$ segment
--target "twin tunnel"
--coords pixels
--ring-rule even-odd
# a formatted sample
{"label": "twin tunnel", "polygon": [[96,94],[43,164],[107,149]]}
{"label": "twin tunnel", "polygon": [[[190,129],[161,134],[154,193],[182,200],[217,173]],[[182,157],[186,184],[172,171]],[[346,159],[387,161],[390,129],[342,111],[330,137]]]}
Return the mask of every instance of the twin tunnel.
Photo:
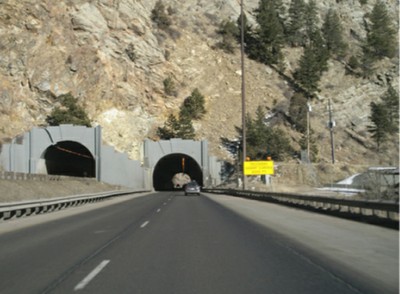
{"label": "twin tunnel", "polygon": [[[57,175],[96,178],[96,162],[90,151],[82,144],[72,141],[61,141],[47,148],[43,156],[47,170],[48,175]],[[167,155],[160,159],[154,168],[153,175],[153,188],[158,191],[175,190],[172,180],[175,175],[179,173],[183,173],[189,176],[191,180],[196,180],[199,185],[203,186],[203,178],[202,169],[194,159],[187,155],[178,153]]]}

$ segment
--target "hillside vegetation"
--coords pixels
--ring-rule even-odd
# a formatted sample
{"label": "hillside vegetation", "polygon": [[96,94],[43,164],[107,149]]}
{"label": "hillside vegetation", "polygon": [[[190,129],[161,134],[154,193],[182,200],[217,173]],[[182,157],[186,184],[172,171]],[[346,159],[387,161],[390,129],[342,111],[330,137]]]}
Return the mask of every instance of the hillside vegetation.
{"label": "hillside vegetation", "polygon": [[[204,99],[204,112],[198,117],[192,114],[185,128],[193,138],[210,141],[210,154],[232,162],[235,156],[227,146],[240,138],[241,118],[241,76],[240,45],[237,41],[237,21],[240,15],[240,6],[236,0],[184,0],[142,1],[126,0],[70,1],[0,0],[0,141],[5,141],[34,127],[48,125],[47,119],[57,107],[62,110],[62,95],[70,94],[85,111],[92,125],[102,125],[104,142],[136,159],[140,159],[141,142],[146,138],[159,139],[166,124],[173,117],[179,120],[183,105],[196,89]],[[295,161],[305,147],[307,101],[312,109],[310,116],[310,138],[312,161],[319,163],[331,162],[328,103],[331,100],[333,118],[336,162],[343,164],[372,165],[398,165],[398,131],[386,131],[382,141],[377,142],[377,132],[370,129],[381,126],[386,130],[382,120],[371,120],[371,101],[379,106],[390,85],[398,92],[398,1],[352,0],[288,1],[246,0],[246,56],[245,60],[246,104],[249,121],[254,120],[262,113],[264,126],[287,140],[288,152],[278,160]],[[305,14],[313,18],[304,18],[305,24],[295,24],[295,5],[305,5]],[[386,22],[378,22],[376,8],[378,2],[387,14]],[[395,31],[391,37],[396,47],[378,38],[391,30]],[[268,153],[268,146],[260,146],[255,154]],[[381,27],[391,28],[381,33]],[[384,50],[375,46],[385,44]],[[277,11],[269,16],[267,11]]]}

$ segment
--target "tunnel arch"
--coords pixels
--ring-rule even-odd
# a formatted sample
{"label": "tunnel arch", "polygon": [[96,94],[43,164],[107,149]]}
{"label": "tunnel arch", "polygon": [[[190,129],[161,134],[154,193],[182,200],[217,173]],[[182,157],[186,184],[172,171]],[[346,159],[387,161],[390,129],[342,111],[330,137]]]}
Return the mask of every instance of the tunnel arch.
{"label": "tunnel arch", "polygon": [[179,173],[184,173],[190,176],[191,180],[196,180],[199,185],[203,187],[203,173],[201,168],[197,162],[192,157],[182,153],[173,153],[175,154],[170,154],[163,157],[158,161],[154,168],[153,175],[153,187],[156,191],[169,190],[175,190],[174,186],[172,182],[172,178]]}
{"label": "tunnel arch", "polygon": [[45,151],[43,156],[47,170],[47,174],[52,175],[60,175],[80,177],[96,177],[96,165],[94,157],[88,149],[83,145],[74,141],[61,141],[48,147]]}

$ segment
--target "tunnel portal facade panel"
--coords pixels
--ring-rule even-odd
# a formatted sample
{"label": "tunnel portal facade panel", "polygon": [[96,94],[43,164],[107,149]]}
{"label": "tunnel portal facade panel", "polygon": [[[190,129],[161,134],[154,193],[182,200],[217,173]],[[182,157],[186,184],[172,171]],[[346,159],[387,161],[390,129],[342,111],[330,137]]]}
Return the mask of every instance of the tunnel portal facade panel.
{"label": "tunnel portal facade panel", "polygon": [[183,172],[189,175],[191,179],[196,180],[201,186],[205,186],[209,168],[208,155],[208,145],[207,141],[199,141],[176,139],[169,140],[161,140],[156,142],[148,140],[144,141],[144,166],[153,171],[152,184],[155,190],[165,190],[174,189],[172,179],[175,174]]}
{"label": "tunnel portal facade panel", "polygon": [[29,133],[31,145],[30,160],[30,173],[37,173],[55,175],[61,175],[81,177],[96,177],[98,173],[97,159],[100,151],[101,127],[89,128],[84,126],[64,125],[59,126],[52,126],[44,128],[33,128]]}
{"label": "tunnel portal facade panel", "polygon": [[[92,128],[88,128],[84,126],[61,125],[59,126],[52,126],[44,128],[34,128],[20,136],[15,138],[8,144],[4,144],[0,154],[1,160],[1,164],[6,171],[36,174],[55,174],[63,168],[57,168],[55,159],[77,162],[76,156],[67,156],[66,153],[70,155],[74,153],[78,153],[81,159],[80,164],[84,166],[85,173],[91,176],[96,176],[98,167],[94,162],[99,158],[101,139],[101,127]],[[64,166],[69,165],[65,161]]]}
{"label": "tunnel portal facade panel", "polygon": [[[81,176],[96,177],[97,180],[128,187],[149,189],[154,188],[154,183],[158,187],[172,186],[172,179],[176,172],[183,172],[181,158],[185,158],[185,172],[203,186],[208,186],[213,183],[213,178],[218,179],[218,168],[214,167],[213,162],[208,154],[208,146],[207,141],[199,141],[176,139],[156,141],[144,140],[143,156],[141,162],[129,159],[126,155],[115,151],[112,147],[102,145],[101,127],[89,128],[84,126],[62,125],[42,128],[34,128],[20,136],[16,137],[9,143],[1,145],[0,156],[0,163],[5,171],[33,174],[71,174]],[[58,160],[63,161],[61,165],[57,164]],[[72,153],[78,153],[74,157],[71,157]],[[75,169],[74,165],[82,165]]]}
{"label": "tunnel portal facade panel", "polygon": [[100,126],[89,128],[84,126],[66,125],[52,126],[42,128],[34,128],[27,132],[15,138],[9,143],[3,145],[0,151],[0,164],[5,171],[32,174],[48,174],[69,175],[81,177],[95,177],[99,181],[120,186],[138,189],[151,189],[150,184],[139,161],[130,160],[127,155],[116,151],[113,147],[102,145],[101,130]]}

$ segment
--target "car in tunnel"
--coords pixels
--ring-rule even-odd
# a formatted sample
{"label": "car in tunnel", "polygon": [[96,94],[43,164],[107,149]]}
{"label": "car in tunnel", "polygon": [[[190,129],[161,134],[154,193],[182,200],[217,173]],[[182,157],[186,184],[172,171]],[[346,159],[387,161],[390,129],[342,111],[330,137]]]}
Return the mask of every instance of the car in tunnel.
{"label": "car in tunnel", "polygon": [[185,196],[192,195],[200,195],[201,188],[200,187],[196,181],[192,181],[188,183],[184,186],[184,188]]}

